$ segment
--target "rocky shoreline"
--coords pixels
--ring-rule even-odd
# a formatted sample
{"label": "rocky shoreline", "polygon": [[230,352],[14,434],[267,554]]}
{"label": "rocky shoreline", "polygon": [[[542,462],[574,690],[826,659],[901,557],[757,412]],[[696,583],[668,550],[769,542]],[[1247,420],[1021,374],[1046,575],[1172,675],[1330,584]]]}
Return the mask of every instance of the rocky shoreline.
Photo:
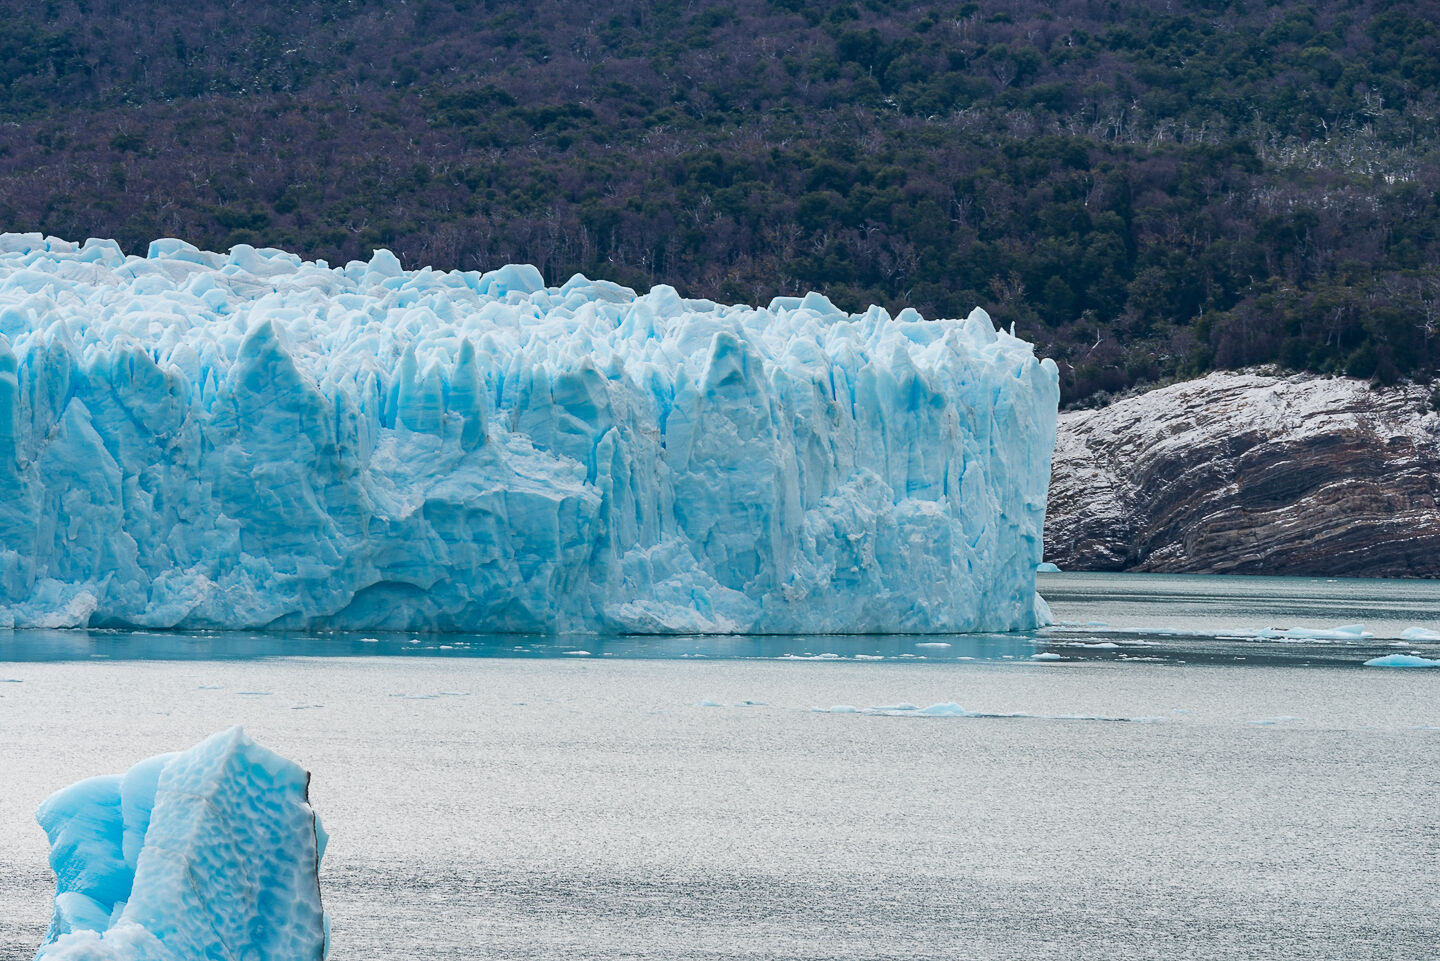
{"label": "rocky shoreline", "polygon": [[1067,412],[1060,415],[1045,533],[1045,558],[1067,570],[1392,577],[1440,577],[1440,415],[1429,409],[1430,388],[1415,385],[1372,389],[1365,380],[1226,371],[1130,397],[1099,409]]}

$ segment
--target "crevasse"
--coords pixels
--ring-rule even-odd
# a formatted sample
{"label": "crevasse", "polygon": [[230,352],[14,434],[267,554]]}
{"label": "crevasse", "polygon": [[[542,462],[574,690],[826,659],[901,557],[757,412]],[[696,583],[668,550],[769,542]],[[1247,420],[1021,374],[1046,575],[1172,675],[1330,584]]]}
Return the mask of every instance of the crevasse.
{"label": "crevasse", "polygon": [[582,632],[948,632],[1031,628],[1043,613],[1035,592],[1058,397],[1056,368],[977,309],[967,319],[926,321],[912,310],[847,315],[818,294],[777,298],[763,309],[685,299],[663,284],[646,294],[580,276],[548,289],[535,267],[510,265],[488,273],[405,270],[388,250],[337,269],[274,249],[206,253],[177,240],[154,241],[146,258],[125,257],[113,241],[0,236],[0,627],[51,626]]}

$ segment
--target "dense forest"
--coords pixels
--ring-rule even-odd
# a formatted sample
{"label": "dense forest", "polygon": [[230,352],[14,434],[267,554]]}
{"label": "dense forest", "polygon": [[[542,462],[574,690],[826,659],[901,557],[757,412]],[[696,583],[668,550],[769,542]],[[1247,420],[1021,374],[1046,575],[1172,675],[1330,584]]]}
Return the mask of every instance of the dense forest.
{"label": "dense forest", "polygon": [[845,308],[914,306],[928,317],[962,315],[979,303],[1059,362],[1066,402],[1093,402],[1137,385],[1259,362],[1377,379],[1428,379],[1440,369],[1440,13],[1437,3],[1372,0],[1010,0],[1003,2],[740,0],[725,3],[545,0],[295,0],[281,5],[147,0],[40,0],[6,4],[0,39],[0,227],[69,237],[114,236],[132,253],[163,234],[221,251],[237,243],[283,247],[337,264],[388,246],[407,264],[481,269],[528,260],[556,283],[577,271],[643,288],[665,281],[689,296],[750,303],[815,288]]}

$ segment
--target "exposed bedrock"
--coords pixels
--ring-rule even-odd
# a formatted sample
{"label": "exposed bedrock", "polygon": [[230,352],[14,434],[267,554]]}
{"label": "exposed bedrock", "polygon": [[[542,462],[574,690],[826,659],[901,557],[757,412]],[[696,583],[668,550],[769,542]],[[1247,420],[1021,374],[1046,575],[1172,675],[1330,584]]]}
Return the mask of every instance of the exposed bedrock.
{"label": "exposed bedrock", "polygon": [[1164,387],[1099,409],[1064,413],[1060,416],[1045,534],[1045,556],[1063,569],[1296,575],[1440,577],[1440,416],[1428,410],[1429,390],[1418,386],[1373,389],[1363,380],[1216,372],[1200,380]]}

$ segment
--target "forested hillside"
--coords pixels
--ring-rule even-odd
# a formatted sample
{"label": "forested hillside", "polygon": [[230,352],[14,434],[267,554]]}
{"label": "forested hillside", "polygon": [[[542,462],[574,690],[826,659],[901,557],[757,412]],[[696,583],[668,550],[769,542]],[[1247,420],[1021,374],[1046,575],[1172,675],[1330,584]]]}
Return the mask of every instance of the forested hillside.
{"label": "forested hillside", "polygon": [[640,287],[666,281],[688,296],[752,302],[815,288],[850,310],[874,302],[936,316],[962,314],[978,303],[1060,361],[1065,399],[1075,403],[1144,382],[1261,362],[1368,377],[1425,379],[1440,366],[1440,9],[1435,2],[1019,0],[1003,3],[740,1],[730,3],[416,0],[297,0],[284,4],[53,0],[5,6],[0,38],[0,227],[73,237],[114,236],[132,253],[162,234],[221,250],[238,243],[279,246],[339,263],[386,245],[408,266],[485,268],[516,260],[536,263],[552,283],[578,271]]}

